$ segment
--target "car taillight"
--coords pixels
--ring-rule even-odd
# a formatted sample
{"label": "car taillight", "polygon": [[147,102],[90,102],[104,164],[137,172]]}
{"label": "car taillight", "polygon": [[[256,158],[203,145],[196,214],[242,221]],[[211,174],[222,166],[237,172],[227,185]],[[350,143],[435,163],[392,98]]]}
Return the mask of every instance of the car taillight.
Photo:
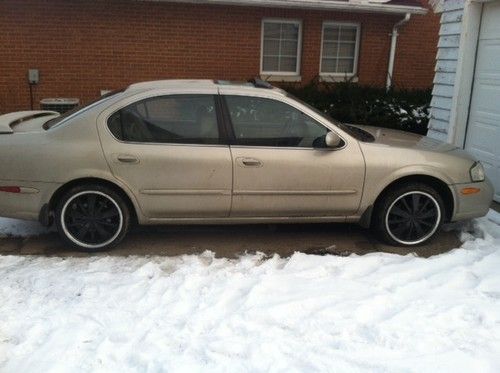
{"label": "car taillight", "polygon": [[21,192],[21,188],[17,186],[0,186],[0,192],[15,193],[19,193]]}

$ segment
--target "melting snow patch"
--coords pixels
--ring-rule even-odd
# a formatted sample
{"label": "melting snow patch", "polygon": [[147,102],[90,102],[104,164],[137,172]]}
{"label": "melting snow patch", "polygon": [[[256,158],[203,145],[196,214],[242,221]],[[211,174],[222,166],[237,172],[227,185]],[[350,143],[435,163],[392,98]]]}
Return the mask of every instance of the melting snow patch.
{"label": "melting snow patch", "polygon": [[32,221],[25,221],[14,219],[4,218],[0,217],[0,237],[10,236],[19,237],[34,236],[42,234],[49,232],[49,229],[41,225],[40,223]]}
{"label": "melting snow patch", "polygon": [[210,251],[200,255],[171,257],[115,257],[61,258],[0,256],[0,372],[48,371],[69,372],[103,371],[146,372],[180,371],[193,372],[228,371],[234,372],[277,371],[401,371],[498,372],[500,368],[500,239],[499,214],[491,212],[486,218],[476,220],[463,236],[463,247],[426,259],[411,255],[403,256],[380,253],[346,257],[309,255],[298,253],[289,258],[246,255],[237,260],[217,259]]}

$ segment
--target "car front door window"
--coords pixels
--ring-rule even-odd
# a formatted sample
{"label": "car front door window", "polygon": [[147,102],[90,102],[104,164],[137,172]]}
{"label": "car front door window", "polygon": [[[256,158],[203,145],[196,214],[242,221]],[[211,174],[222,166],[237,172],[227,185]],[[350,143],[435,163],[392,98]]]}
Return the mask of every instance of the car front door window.
{"label": "car front door window", "polygon": [[229,95],[225,97],[235,136],[236,145],[283,147],[304,147],[309,148],[319,146],[329,130],[313,119],[292,106],[276,100],[258,97]]}

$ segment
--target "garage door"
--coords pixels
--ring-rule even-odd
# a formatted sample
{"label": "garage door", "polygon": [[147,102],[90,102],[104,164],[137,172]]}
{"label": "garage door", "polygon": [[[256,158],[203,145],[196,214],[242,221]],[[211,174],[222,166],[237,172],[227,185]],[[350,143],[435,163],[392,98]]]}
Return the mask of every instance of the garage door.
{"label": "garage door", "polygon": [[495,186],[495,200],[500,202],[500,0],[490,3],[484,4],[479,40],[477,57],[470,111],[465,148],[478,158],[484,164],[487,174]]}

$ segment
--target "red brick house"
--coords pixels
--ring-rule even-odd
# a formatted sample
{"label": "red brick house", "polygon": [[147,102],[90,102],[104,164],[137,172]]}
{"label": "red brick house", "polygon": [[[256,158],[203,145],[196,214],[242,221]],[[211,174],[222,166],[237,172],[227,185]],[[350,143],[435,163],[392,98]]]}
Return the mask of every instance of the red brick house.
{"label": "red brick house", "polygon": [[[209,78],[243,80],[259,75],[268,80],[306,83],[317,77],[329,81],[350,78],[362,84],[385,86],[389,72],[389,82],[399,87],[426,88],[432,85],[440,19],[430,11],[426,0],[207,0],[167,1],[97,0],[1,0],[0,8],[0,112],[27,109],[30,104],[28,69],[39,69],[40,81],[33,88],[35,108],[41,99],[48,97],[78,97],[84,102],[95,98],[104,90],[120,88],[132,82],[168,78]],[[391,42],[397,32],[393,63],[391,68]]]}

